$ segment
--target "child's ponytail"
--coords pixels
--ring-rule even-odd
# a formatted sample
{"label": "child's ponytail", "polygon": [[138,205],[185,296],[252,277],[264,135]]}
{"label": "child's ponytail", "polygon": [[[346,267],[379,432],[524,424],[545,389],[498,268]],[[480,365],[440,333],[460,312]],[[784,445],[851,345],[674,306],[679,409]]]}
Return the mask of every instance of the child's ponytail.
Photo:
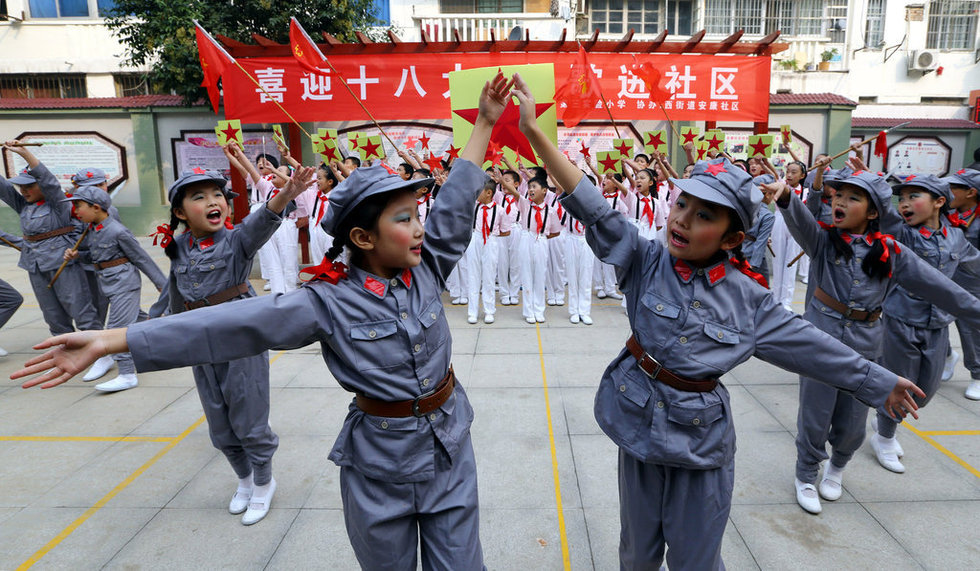
{"label": "child's ponytail", "polygon": [[173,237],[173,232],[178,226],[180,222],[175,213],[171,211],[171,219],[169,225],[171,235],[171,239],[164,248],[165,254],[172,260],[176,259],[178,253],[176,240]]}

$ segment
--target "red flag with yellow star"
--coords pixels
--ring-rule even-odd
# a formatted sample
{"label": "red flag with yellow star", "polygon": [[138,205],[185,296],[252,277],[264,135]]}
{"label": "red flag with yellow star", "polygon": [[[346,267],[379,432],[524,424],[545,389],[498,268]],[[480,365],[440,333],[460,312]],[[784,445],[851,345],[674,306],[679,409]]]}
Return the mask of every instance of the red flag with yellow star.
{"label": "red flag with yellow star", "polygon": [[[499,69],[507,77],[519,72],[529,87],[536,102],[537,123],[554,144],[557,140],[557,117],[554,99],[554,67],[551,63],[480,68],[450,72],[449,79],[454,141],[463,142],[468,141],[478,114],[479,97],[484,84],[493,78]],[[499,120],[495,124],[491,134],[491,140],[485,157],[486,161],[506,155],[510,159],[526,160],[535,164],[539,162],[528,140],[520,131],[518,125],[520,116],[519,105],[511,98]]]}
{"label": "red flag with yellow star", "polygon": [[204,76],[201,86],[206,87],[210,101],[215,112],[218,113],[220,95],[218,81],[227,69],[235,65],[235,60],[215,41],[213,37],[209,34],[195,21],[196,37],[200,62]]}
{"label": "red flag with yellow star", "polygon": [[329,69],[329,65],[322,53],[299,23],[295,16],[290,19],[290,28],[289,32],[291,53],[300,65],[302,67],[308,71],[315,73],[322,73],[322,70]]}
{"label": "red flag with yellow star", "polygon": [[572,128],[579,124],[581,120],[594,110],[598,102],[602,99],[598,81],[588,61],[587,53],[579,43],[578,56],[570,69],[569,74],[564,83],[555,90],[555,100],[558,105],[561,118],[565,127]]}

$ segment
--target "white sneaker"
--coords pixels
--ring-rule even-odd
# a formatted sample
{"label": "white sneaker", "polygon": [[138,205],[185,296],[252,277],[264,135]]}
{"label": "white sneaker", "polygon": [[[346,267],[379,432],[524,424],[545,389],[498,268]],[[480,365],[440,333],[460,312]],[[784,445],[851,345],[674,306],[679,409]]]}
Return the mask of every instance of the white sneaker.
{"label": "white sneaker", "polygon": [[467,305],[469,301],[468,302],[468,298],[464,297],[461,297],[459,301],[460,301],[460,305]]}
{"label": "white sneaker", "polygon": [[528,324],[536,324],[536,320],[533,316],[531,317],[526,317],[525,320]]}
{"label": "white sneaker", "polygon": [[905,466],[899,461],[899,456],[896,445],[898,441],[894,438],[885,439],[875,432],[870,439],[871,446],[875,453],[877,460],[881,466],[895,473],[905,473]]}
{"label": "white sneaker", "polygon": [[592,318],[588,315],[581,315],[580,318],[581,318],[581,322],[586,325],[591,325],[594,323],[593,322]]}
{"label": "white sneaker", "polygon": [[948,381],[952,378],[956,365],[960,358],[960,354],[954,350],[951,350],[950,355],[947,356],[944,366],[941,379],[943,382]]}
{"label": "white sneaker", "polygon": [[608,297],[615,300],[622,300],[624,296],[616,292],[610,292],[612,293],[608,293]]}
{"label": "white sneaker", "polygon": [[452,299],[451,302],[452,305],[458,305],[462,304],[461,298],[457,297]]}
{"label": "white sneaker", "polygon": [[467,321],[470,324],[476,324],[478,320],[476,316],[468,316]]}
{"label": "white sneaker", "polygon": [[495,319],[494,315],[492,314],[485,314],[484,319],[484,323],[486,324],[490,324],[494,323]]}
{"label": "white sneaker", "polygon": [[835,467],[828,461],[824,471],[823,477],[820,482],[818,490],[821,498],[830,501],[836,501],[842,496],[842,470]]}
{"label": "white sneaker", "polygon": [[267,282],[262,286],[263,291],[271,291],[271,284],[268,282]]}
{"label": "white sneaker", "polygon": [[114,364],[114,361],[111,355],[106,355],[97,360],[83,377],[83,381],[93,381],[102,377],[111,369]]}
{"label": "white sneaker", "polygon": [[578,324],[580,321],[580,316],[576,314],[570,316],[570,322],[573,324]]}
{"label": "white sneaker", "polygon": [[104,392],[116,392],[134,388],[139,384],[135,374],[121,374],[114,379],[99,384],[94,387],[97,390]]}
{"label": "white sneaker", "polygon": [[806,511],[812,514],[818,514],[822,512],[822,508],[818,494],[814,485],[809,483],[804,483],[797,479],[795,479],[796,498],[799,505]]}
{"label": "white sneaker", "polygon": [[555,300],[553,299],[548,299],[545,303],[549,306],[555,306],[556,304]]}
{"label": "white sneaker", "polygon": [[242,519],[243,525],[252,525],[263,519],[267,514],[270,508],[273,497],[276,490],[276,482],[273,477],[267,486],[255,486],[246,511]]}
{"label": "white sneaker", "polygon": [[240,514],[246,511],[253,491],[252,476],[251,474],[246,478],[240,480],[237,489],[229,504],[229,512],[234,515]]}
{"label": "white sneaker", "polygon": [[535,317],[537,323],[544,323],[545,321],[545,317],[543,314]]}
{"label": "white sneaker", "polygon": [[596,294],[596,297],[600,299],[604,299],[608,296],[604,290],[598,290]]}
{"label": "white sneaker", "polygon": [[965,397],[972,400],[980,400],[980,380],[972,380],[965,392]]}
{"label": "white sneaker", "polygon": [[1,347],[0,348],[0,357],[5,357],[9,355],[8,351],[7,351]]}

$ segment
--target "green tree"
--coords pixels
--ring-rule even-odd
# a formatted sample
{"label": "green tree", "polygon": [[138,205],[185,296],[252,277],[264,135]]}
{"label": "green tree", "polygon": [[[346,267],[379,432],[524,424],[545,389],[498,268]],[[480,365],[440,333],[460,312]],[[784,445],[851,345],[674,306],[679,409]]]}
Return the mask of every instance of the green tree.
{"label": "green tree", "polygon": [[240,0],[236,1],[198,0],[187,3],[164,0],[115,0],[114,6],[106,15],[106,25],[126,48],[126,64],[136,67],[151,66],[147,81],[157,89],[182,95],[188,105],[207,96],[200,84],[203,78],[198,57],[193,20],[197,20],[213,36],[220,34],[244,43],[253,44],[252,33],[258,34],[280,43],[288,43],[290,17],[295,15],[315,40],[321,30],[327,32],[344,41],[355,41],[354,32],[378,24],[371,0]]}

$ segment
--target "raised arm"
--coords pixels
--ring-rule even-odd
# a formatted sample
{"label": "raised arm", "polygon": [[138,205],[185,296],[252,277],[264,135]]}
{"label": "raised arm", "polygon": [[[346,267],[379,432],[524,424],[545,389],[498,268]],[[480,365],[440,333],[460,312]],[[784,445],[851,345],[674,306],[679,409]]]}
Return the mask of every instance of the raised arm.
{"label": "raised arm", "polygon": [[139,244],[134,235],[128,231],[119,233],[117,240],[120,248],[129,260],[141,271],[147,276],[156,287],[159,292],[167,285],[167,279],[155,262],[149,256],[146,252]]}

